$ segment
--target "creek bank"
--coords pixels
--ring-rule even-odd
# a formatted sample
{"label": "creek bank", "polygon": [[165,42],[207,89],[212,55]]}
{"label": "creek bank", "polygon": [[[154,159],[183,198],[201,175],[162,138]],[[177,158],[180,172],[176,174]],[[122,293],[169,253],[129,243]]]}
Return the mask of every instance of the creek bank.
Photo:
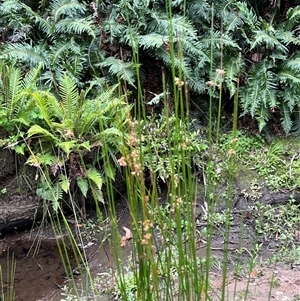
{"label": "creek bank", "polygon": [[35,194],[35,190],[37,186],[37,181],[35,181],[36,171],[34,168],[27,166],[22,158],[18,157],[8,150],[4,149],[0,149],[0,191],[1,195],[0,204],[0,235],[2,235],[13,231],[19,228],[25,228],[31,225],[36,220],[40,220],[43,215],[43,206],[39,199]]}

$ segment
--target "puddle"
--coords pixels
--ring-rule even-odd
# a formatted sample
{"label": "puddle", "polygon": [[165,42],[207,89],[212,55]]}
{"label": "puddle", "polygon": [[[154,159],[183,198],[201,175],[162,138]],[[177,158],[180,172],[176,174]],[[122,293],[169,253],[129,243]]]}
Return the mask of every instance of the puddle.
{"label": "puddle", "polygon": [[[40,239],[37,247],[35,240],[26,238],[27,235],[21,234],[8,236],[0,240],[0,263],[2,272],[4,296],[4,300],[9,300],[9,293],[13,288],[15,295],[14,301],[30,301],[42,299],[46,296],[48,301],[54,295],[60,286],[64,285],[66,279],[63,265],[55,239]],[[15,261],[16,267],[14,275],[14,283],[9,279],[8,275],[12,268],[13,257]],[[70,251],[69,255],[71,266],[76,267],[75,259]]]}

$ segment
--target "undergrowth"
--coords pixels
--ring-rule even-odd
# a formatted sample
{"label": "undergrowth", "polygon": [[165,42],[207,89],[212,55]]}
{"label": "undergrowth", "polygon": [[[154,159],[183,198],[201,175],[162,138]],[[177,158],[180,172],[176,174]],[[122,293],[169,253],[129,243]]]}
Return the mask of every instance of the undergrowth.
{"label": "undergrowth", "polygon": [[[234,262],[231,250],[231,230],[236,221],[234,188],[239,164],[252,167],[270,188],[276,190],[284,187],[292,190],[299,187],[300,167],[295,154],[289,162],[284,159],[286,148],[275,141],[268,145],[261,135],[249,136],[237,130],[238,110],[240,104],[244,114],[249,113],[258,120],[259,130],[263,129],[270,117],[270,112],[281,111],[283,129],[287,133],[293,129],[298,133],[299,61],[298,53],[290,54],[288,49],[299,46],[298,31],[293,31],[299,15],[299,7],[290,8],[286,15],[287,19],[279,27],[272,18],[267,22],[245,1],[220,1],[215,5],[209,1],[168,1],[164,4],[156,1],[113,1],[110,5],[93,1],[89,8],[76,1],[40,1],[40,12],[16,0],[1,3],[2,14],[13,42],[5,46],[1,54],[2,66],[1,124],[7,134],[2,144],[27,158],[26,164],[36,168],[38,182],[36,193],[44,202],[55,237],[62,237],[58,244],[69,285],[62,288],[61,300],[120,300],[124,301],[175,300],[227,300],[226,284],[230,270],[242,270],[248,286],[262,246],[259,239],[263,234],[266,240],[278,240],[284,252],[290,247],[295,249],[293,231],[299,220],[297,216],[298,206],[291,200],[288,206],[275,208],[255,203],[253,208],[247,208],[239,216],[240,229],[235,242],[238,261]],[[161,75],[162,90],[145,105],[144,77],[139,58],[146,52],[164,65]],[[93,236],[97,237],[101,248],[105,243],[110,247],[106,259],[98,259],[106,263],[108,256],[112,258],[107,272],[96,276],[91,273],[85,247]],[[197,92],[207,104],[209,120],[207,131],[196,127],[190,117],[190,92]],[[115,185],[123,180],[128,217],[128,227],[123,228],[125,234],[120,232]],[[232,133],[221,135],[221,115],[225,93],[233,102]],[[246,235],[248,209],[256,216],[256,232],[250,246],[244,247],[243,240]],[[254,179],[249,191],[244,191],[244,195],[257,200],[261,196],[259,179]],[[98,216],[95,225],[86,219],[87,202],[91,202]],[[67,255],[67,248],[72,248],[78,266],[75,272]],[[213,240],[221,236],[221,255],[213,253]],[[78,228],[72,229],[65,213],[65,205],[73,217]],[[217,271],[222,285],[216,289],[211,275]],[[148,116],[151,105],[160,105],[160,114]],[[226,184],[226,191],[219,196],[219,184],[222,179]],[[242,254],[247,252],[247,264],[240,268]],[[292,222],[284,227],[278,222],[282,218]],[[43,37],[40,41],[35,38],[38,27]],[[22,72],[20,66],[30,67],[30,72]],[[75,281],[75,274],[81,275],[81,282]],[[134,105],[129,90],[134,90]],[[249,297],[247,290],[243,295],[243,301]],[[29,33],[31,19],[35,26]],[[201,184],[202,189],[200,197],[197,190]],[[124,259],[124,250],[128,251],[129,255]],[[1,296],[4,301],[13,297]]]}

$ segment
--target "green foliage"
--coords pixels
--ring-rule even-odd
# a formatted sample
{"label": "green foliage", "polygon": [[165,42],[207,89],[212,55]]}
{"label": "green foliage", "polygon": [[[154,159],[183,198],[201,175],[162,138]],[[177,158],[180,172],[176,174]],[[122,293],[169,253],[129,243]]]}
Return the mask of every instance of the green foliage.
{"label": "green foliage", "polygon": [[[87,71],[96,76],[95,71],[93,66],[101,54],[101,50],[95,46],[95,39],[101,35],[99,30],[95,25],[94,17],[89,15],[86,6],[78,1],[64,0],[53,0],[48,8],[41,15],[41,11],[35,11],[21,1],[13,0],[1,3],[0,10],[3,16],[2,22],[7,32],[11,33],[11,42],[6,45],[1,53],[1,58],[11,61],[17,61],[20,66],[32,67],[42,63],[43,67],[42,74],[43,83],[51,87],[55,86],[57,82],[63,75],[66,69],[78,86],[83,85],[82,79],[86,75]],[[25,32],[23,28],[28,28]]]}
{"label": "green foliage", "polygon": [[[243,87],[239,90],[242,113],[249,114],[258,120],[260,131],[269,121],[273,110],[279,110],[282,120],[282,127],[286,133],[293,131],[299,136],[300,131],[298,111],[299,95],[299,56],[296,51],[299,47],[299,31],[297,27],[299,16],[299,6],[290,7],[283,21],[279,21],[282,3],[277,7],[269,7],[269,14],[264,14],[261,5],[253,5],[251,1],[200,1],[173,1],[168,9],[162,1],[129,1],[117,0],[109,4],[96,1],[90,6],[76,0],[54,0],[40,10],[35,9],[17,0],[1,2],[0,9],[3,16],[2,23],[8,42],[3,48],[1,58],[11,61],[16,60],[20,66],[34,66],[41,63],[41,83],[55,89],[66,71],[79,87],[86,87],[89,81],[95,83],[102,88],[105,81],[123,80],[129,83],[131,87],[136,88],[137,70],[140,65],[136,57],[140,52],[145,53],[159,61],[170,70],[171,66],[188,85],[189,89],[203,95],[208,95],[213,91],[212,97],[218,97],[217,87],[222,83],[222,89],[228,92],[231,99],[237,91],[237,83]],[[219,69],[225,71],[224,78],[216,77],[214,72]],[[209,83],[215,84],[211,90]]]}
{"label": "green foliage", "polygon": [[[73,193],[76,183],[85,198],[90,188],[97,200],[102,201],[102,173],[93,166],[102,159],[102,154],[97,158],[95,157],[92,165],[85,165],[85,156],[92,153],[97,154],[103,145],[109,149],[111,156],[122,147],[124,132],[120,131],[127,117],[127,107],[122,99],[115,97],[116,86],[100,94],[95,98],[88,99],[88,91],[80,91],[72,78],[64,74],[58,82],[58,94],[39,89],[37,84],[41,65],[24,74],[18,68],[2,65],[2,106],[1,113],[3,117],[0,128],[9,132],[10,138],[6,140],[6,144],[18,153],[24,155],[30,153],[26,163],[41,170],[42,181],[37,191],[38,195],[47,200],[51,200],[55,211],[58,207],[58,202],[62,197],[63,193]],[[111,169],[109,172],[112,179],[114,173]],[[28,140],[34,142],[29,145]]]}
{"label": "green foliage", "polygon": [[[280,252],[286,252],[286,250],[296,246],[295,243],[295,230],[300,221],[299,216],[299,212],[300,208],[293,198],[292,196],[287,204],[275,206],[264,204],[255,203],[253,207],[253,213],[256,217],[256,228],[259,234],[269,241],[272,241],[273,247],[277,247]],[[284,223],[281,221],[285,221]]]}
{"label": "green foliage", "polygon": [[[174,116],[168,117],[162,115],[158,118],[154,120],[153,119],[145,120],[140,124],[141,134],[144,138],[141,148],[143,164],[152,174],[154,174],[163,181],[169,181],[174,170],[178,171],[187,168],[186,164],[191,168],[192,162],[196,162],[195,158],[199,156],[203,159],[207,146],[206,142],[201,136],[200,131],[190,131],[190,124],[189,124],[179,119]],[[197,167],[199,168],[203,162],[200,160]],[[174,129],[178,126],[177,130],[170,132],[170,129]],[[180,173],[178,176],[181,177]]]}

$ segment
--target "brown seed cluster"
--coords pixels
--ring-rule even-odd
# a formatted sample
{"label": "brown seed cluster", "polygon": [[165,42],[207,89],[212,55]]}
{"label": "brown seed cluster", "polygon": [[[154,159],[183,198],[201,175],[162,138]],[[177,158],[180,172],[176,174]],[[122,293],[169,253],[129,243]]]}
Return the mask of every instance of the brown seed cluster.
{"label": "brown seed cluster", "polygon": [[182,205],[183,201],[181,197],[177,197],[173,203],[172,203],[170,211],[173,213],[177,210],[180,209],[181,205]]}
{"label": "brown seed cluster", "polygon": [[130,132],[128,136],[129,145],[132,149],[132,151],[119,159],[117,161],[121,167],[129,166],[131,170],[131,174],[139,176],[142,172],[142,166],[140,160],[140,152],[134,148],[139,145],[140,140],[138,137],[136,130],[136,127],[138,123],[138,121],[134,120],[129,122]]}
{"label": "brown seed cluster", "polygon": [[[216,75],[217,73],[216,80],[217,81],[218,81],[222,82],[222,78],[224,77],[226,72],[224,71],[226,70],[220,69],[216,69]],[[211,80],[208,81],[204,83],[209,87],[212,87],[216,85],[216,86],[219,90],[221,88],[221,84],[219,83],[220,84],[215,84],[215,82]]]}
{"label": "brown seed cluster", "polygon": [[143,235],[142,242],[140,243],[144,246],[148,245],[149,242],[152,236],[152,234],[148,232],[153,228],[153,223],[148,219],[143,222],[143,232],[146,232]]}

